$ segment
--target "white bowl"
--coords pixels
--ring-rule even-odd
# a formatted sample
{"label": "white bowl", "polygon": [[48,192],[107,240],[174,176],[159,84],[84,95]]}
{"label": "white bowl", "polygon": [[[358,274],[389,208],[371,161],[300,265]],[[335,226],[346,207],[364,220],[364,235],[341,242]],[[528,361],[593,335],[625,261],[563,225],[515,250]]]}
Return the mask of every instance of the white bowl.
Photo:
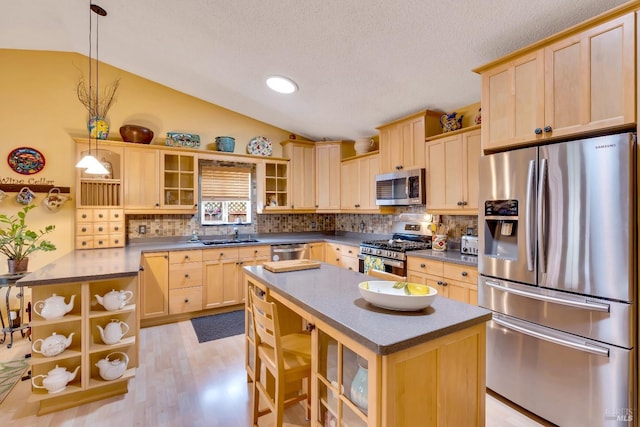
{"label": "white bowl", "polygon": [[361,295],[365,300],[374,305],[382,308],[399,311],[415,311],[423,309],[430,306],[435,299],[438,293],[436,289],[426,285],[407,282],[387,281],[368,281],[359,283],[359,290]]}

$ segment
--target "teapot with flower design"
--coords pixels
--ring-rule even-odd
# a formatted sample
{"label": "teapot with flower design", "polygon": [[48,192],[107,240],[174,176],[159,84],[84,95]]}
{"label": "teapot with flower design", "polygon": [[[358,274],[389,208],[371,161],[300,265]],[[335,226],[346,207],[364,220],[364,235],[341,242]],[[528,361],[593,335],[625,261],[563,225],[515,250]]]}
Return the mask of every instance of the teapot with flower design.
{"label": "teapot with flower design", "polygon": [[462,124],[463,115],[458,116],[456,112],[444,114],[440,117],[440,122],[443,129],[443,132],[447,132],[457,130],[461,128]]}

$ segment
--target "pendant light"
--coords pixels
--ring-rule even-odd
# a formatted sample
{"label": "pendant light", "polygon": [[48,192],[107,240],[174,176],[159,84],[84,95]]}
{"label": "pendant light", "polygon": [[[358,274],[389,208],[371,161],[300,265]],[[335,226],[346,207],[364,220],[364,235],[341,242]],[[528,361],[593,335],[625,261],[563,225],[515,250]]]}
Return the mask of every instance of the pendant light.
{"label": "pendant light", "polygon": [[[99,89],[98,70],[99,65],[98,54],[98,45],[99,31],[98,24],[99,16],[106,16],[107,12],[102,7],[90,3],[89,24],[89,85],[88,92],[90,96],[92,92],[92,19],[92,13],[96,13],[96,49],[95,68],[96,72],[95,85],[95,92],[94,105],[98,106],[98,93]],[[76,165],[77,168],[83,168],[87,174],[102,175],[107,175],[110,173],[103,164],[95,157],[91,153],[91,132],[89,129],[89,152]],[[96,136],[95,141],[95,146],[96,156],[98,153],[98,140]],[[90,107],[88,111],[94,111]],[[91,102],[91,95],[88,100]]]}

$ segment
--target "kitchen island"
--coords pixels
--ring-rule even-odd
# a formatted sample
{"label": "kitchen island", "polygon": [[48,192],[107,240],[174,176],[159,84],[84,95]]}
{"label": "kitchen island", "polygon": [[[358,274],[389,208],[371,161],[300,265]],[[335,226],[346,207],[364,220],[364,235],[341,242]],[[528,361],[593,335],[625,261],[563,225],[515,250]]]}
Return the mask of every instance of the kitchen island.
{"label": "kitchen island", "polygon": [[[366,275],[324,264],[318,269],[273,274],[261,266],[249,266],[244,268],[247,291],[259,290],[267,299],[278,302],[283,333],[299,330],[303,324],[311,324],[313,346],[312,405],[312,426],[337,425],[397,426],[428,425],[484,426],[485,362],[485,322],[492,318],[488,310],[440,297],[429,308],[415,312],[397,312],[375,307],[366,302],[359,294],[357,283],[371,279]],[[250,311],[247,305],[246,339],[247,343],[247,370],[250,380],[256,377],[252,369],[253,339]],[[364,373],[366,386],[364,392],[351,391],[354,378],[362,379]]]}

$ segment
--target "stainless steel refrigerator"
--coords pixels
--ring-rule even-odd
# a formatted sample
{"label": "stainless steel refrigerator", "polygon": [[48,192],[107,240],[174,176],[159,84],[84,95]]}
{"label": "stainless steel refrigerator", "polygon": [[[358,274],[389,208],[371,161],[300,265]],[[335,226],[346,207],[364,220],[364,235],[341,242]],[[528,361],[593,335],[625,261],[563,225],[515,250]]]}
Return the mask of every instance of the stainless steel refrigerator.
{"label": "stainless steel refrigerator", "polygon": [[636,137],[631,132],[521,149],[485,156],[480,160],[479,229],[479,305],[493,311],[493,318],[487,325],[487,387],[537,415],[561,426],[621,426],[636,425],[637,364],[636,360],[637,278]]}

